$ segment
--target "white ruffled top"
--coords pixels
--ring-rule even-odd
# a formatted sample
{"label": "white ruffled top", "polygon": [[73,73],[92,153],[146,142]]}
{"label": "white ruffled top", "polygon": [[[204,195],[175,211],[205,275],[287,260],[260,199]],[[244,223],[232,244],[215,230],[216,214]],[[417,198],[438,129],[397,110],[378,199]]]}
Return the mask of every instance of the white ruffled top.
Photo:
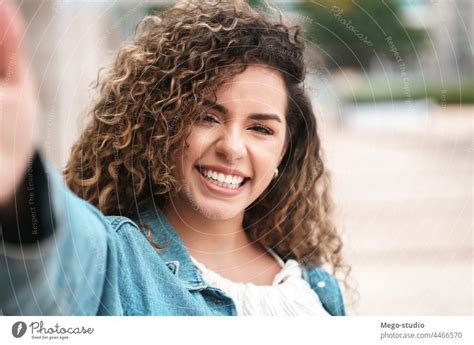
{"label": "white ruffled top", "polygon": [[272,284],[263,286],[250,283],[244,283],[234,282],[221,276],[215,272],[209,269],[192,257],[191,258],[202,277],[205,282],[211,286],[221,290],[234,301],[237,311],[237,315],[246,316],[330,316],[323,307],[317,294],[312,290],[307,281],[303,279],[301,269],[297,261],[290,259],[285,263],[273,252],[269,251],[279,263],[282,269],[275,277]]}

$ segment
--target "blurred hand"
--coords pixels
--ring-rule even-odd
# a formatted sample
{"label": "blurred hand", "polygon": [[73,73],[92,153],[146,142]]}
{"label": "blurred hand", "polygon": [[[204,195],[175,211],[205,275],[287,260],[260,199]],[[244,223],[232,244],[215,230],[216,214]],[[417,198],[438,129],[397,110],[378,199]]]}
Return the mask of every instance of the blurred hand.
{"label": "blurred hand", "polygon": [[31,157],[34,152],[37,120],[37,101],[32,80],[29,73],[22,47],[22,41],[25,37],[19,9],[14,6],[11,0],[0,0],[0,207],[12,199],[16,187],[22,181]]}

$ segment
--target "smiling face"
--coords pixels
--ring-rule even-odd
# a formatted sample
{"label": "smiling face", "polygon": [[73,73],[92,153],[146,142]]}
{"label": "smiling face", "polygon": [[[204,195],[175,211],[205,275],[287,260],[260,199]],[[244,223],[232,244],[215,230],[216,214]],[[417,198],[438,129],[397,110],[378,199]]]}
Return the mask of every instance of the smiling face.
{"label": "smiling face", "polygon": [[187,139],[187,147],[177,156],[175,175],[183,188],[173,202],[178,210],[180,206],[190,207],[207,218],[225,220],[243,214],[244,210],[263,193],[270,183],[286,149],[285,143],[287,95],[284,81],[280,73],[272,69],[258,65],[250,65],[246,70],[221,86],[217,91],[215,103],[208,102],[193,126],[191,133]]}

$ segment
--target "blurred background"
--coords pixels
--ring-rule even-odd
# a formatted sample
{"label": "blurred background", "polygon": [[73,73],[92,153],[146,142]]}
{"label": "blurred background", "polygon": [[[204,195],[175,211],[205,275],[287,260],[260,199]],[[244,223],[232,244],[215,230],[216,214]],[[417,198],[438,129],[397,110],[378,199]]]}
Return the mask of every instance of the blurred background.
{"label": "blurred background", "polygon": [[[315,1],[273,1],[284,13],[288,23],[302,25],[306,31],[308,71],[306,85],[317,114],[328,168],[332,171],[337,223],[344,239],[346,259],[353,267],[350,283],[358,290],[359,298],[347,307],[350,315],[473,315],[473,191],[474,85],[474,0],[319,0]],[[91,87],[99,69],[111,63],[120,44],[132,39],[135,26],[144,15],[172,6],[175,1],[89,0],[18,0],[19,5],[25,17],[29,55],[36,75],[42,107],[42,146],[47,157],[59,170],[65,165],[71,147],[84,125],[84,117],[95,95]],[[254,6],[271,13],[262,1],[249,1]]]}

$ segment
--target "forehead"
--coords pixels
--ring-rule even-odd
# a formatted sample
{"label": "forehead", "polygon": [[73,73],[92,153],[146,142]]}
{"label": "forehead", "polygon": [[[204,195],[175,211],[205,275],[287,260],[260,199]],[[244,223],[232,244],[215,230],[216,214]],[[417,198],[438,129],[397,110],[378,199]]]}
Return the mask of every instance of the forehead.
{"label": "forehead", "polygon": [[220,86],[216,93],[217,99],[217,103],[222,104],[232,112],[232,110],[240,111],[270,111],[275,112],[283,116],[285,114],[287,105],[287,93],[285,83],[281,73],[274,69],[268,67],[257,65],[250,65],[245,71],[237,75]]}

